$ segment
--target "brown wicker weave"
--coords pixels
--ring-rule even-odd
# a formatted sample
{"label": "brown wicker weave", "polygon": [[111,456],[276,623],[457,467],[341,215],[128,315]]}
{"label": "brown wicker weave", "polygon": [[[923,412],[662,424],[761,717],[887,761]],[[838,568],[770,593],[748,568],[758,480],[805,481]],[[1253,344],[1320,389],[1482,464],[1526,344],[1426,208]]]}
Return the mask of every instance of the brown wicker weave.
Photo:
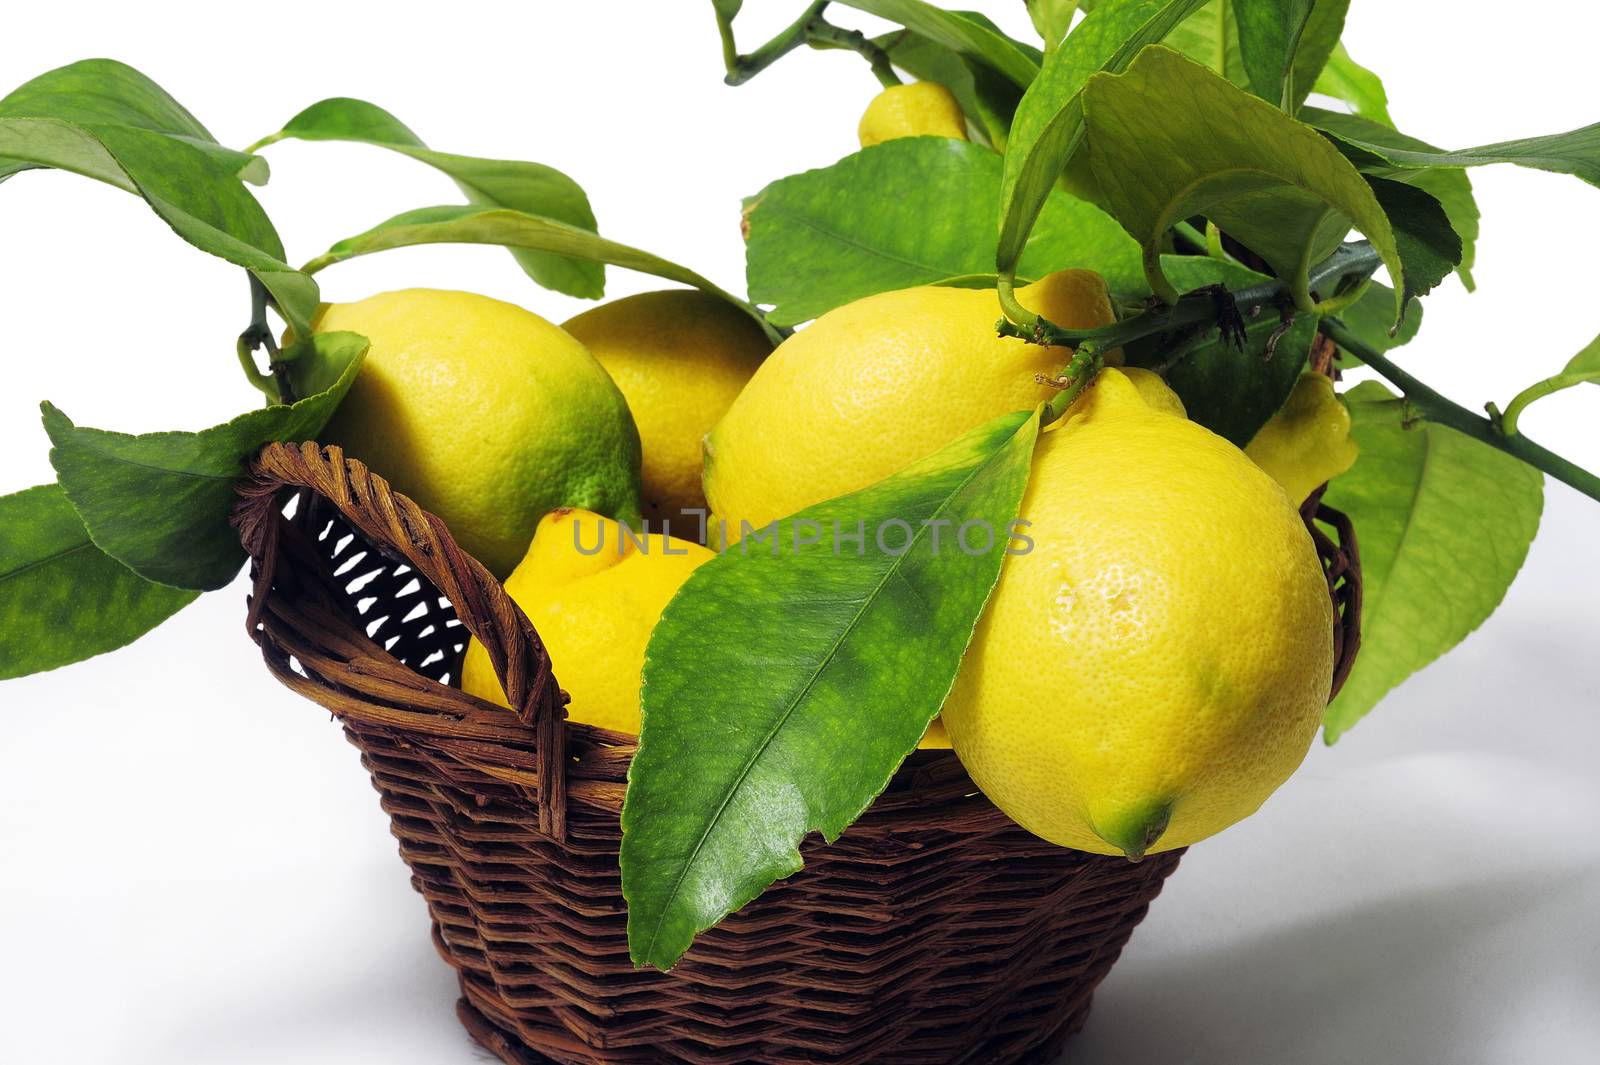
{"label": "brown wicker weave", "polygon": [[[494,578],[454,545],[443,525],[337,449],[309,445],[266,447],[242,487],[236,522],[254,565],[248,625],[270,668],[286,685],[334,712],[363,756],[433,920],[437,950],[460,974],[460,1020],[485,1047],[509,1063],[922,1063],[1046,1061],[1084,1021],[1092,995],[1180,857],[1169,852],[1137,864],[1055,848],[1019,829],[980,796],[950,752],[914,753],[881,799],[832,847],[808,842],[805,868],[700,938],[674,971],[635,970],[628,957],[616,855],[631,737],[562,721],[561,698],[537,637]],[[1341,678],[1355,647],[1359,581],[1348,524],[1324,510],[1339,541],[1318,533],[1340,608]],[[447,686],[457,674],[466,631],[485,643],[518,716]]]}

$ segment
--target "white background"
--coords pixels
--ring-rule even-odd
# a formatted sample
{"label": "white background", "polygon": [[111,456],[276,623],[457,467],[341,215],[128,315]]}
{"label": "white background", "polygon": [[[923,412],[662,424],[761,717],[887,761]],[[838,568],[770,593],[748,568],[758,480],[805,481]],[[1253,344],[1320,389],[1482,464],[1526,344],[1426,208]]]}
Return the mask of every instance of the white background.
{"label": "white background", "polygon": [[[1600,1060],[1600,792],[1592,765],[1600,740],[1595,655],[1600,507],[1551,483],[1545,525],[1504,608],[1460,649],[1404,686],[1334,750],[1320,747],[1263,813],[1192,852],[1102,991],[1090,1026],[1068,1055],[1076,1063],[1341,1063],[1357,1061],[1559,1065]],[[128,649],[54,673],[0,684],[0,1058],[20,1063],[442,1063],[480,1060],[452,1016],[455,993],[356,755],[321,711],[272,683],[243,631],[243,584],[235,582]],[[0,38],[0,89],[78,57],[114,55],[152,74],[229,144],[244,145],[326,95],[360,95],[391,109],[437,148],[540,160],[567,170],[588,188],[604,233],[688,263],[731,288],[742,288],[738,200],[778,176],[830,162],[854,149],[854,122],[877,85],[855,56],[800,52],[740,90],[724,88],[709,3],[381,4],[15,4]],[[35,404],[49,397],[82,424],[132,431],[206,427],[254,404],[230,350],[248,312],[241,272],[189,249],[126,194],[72,176],[27,172],[0,188],[0,493],[51,479]],[[1600,191],[1554,174],[1499,168],[1474,173],[1485,221],[1474,296],[1452,281],[1429,300],[1423,337],[1403,352],[1408,365],[1471,407],[1555,370],[1600,327],[1591,259],[1600,243]],[[1563,0],[1440,5],[1356,0],[1346,39],[1357,58],[1384,73],[1401,127],[1449,148],[1571,128],[1598,120],[1591,68],[1596,17]],[[455,199],[441,175],[373,148],[285,143],[268,150],[275,178],[260,194],[297,262],[399,210]],[[334,301],[410,284],[468,288],[521,302],[559,322],[575,304],[532,287],[498,249],[432,247],[355,261],[322,276]],[[1535,406],[1523,423],[1534,438],[1600,468],[1600,393],[1578,389]],[[746,48],[791,19],[803,3],[747,0]],[[978,4],[1019,37],[1028,33],[1020,2]],[[612,270],[612,295],[660,286]]]}

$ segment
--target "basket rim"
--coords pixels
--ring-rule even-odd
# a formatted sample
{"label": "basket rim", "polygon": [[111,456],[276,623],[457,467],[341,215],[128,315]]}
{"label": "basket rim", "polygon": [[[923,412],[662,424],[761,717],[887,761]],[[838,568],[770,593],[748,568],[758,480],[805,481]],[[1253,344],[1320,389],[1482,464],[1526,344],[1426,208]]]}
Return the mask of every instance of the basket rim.
{"label": "basket rim", "polygon": [[[342,448],[309,442],[267,444],[250,460],[231,519],[252,562],[253,581],[246,618],[247,629],[280,681],[340,717],[453,745],[456,757],[530,787],[538,808],[540,829],[556,840],[565,838],[572,747],[630,760],[639,737],[567,719],[562,693],[538,633],[498,579],[457,545],[447,526]],[[287,540],[304,541],[305,535],[281,510],[284,490],[311,491],[331,505],[357,531],[386,552],[399,555],[455,606],[459,620],[487,652],[515,713],[410,670],[359,629],[342,635],[368,666],[385,662],[407,675],[406,696],[426,694],[430,707],[399,710],[387,705],[396,693],[377,679],[338,692],[292,668],[287,652],[276,662],[264,624]],[[1349,675],[1360,641],[1362,585],[1355,529],[1347,516],[1322,502],[1320,488],[1299,508],[1326,571],[1334,617],[1334,666],[1329,702]],[[918,750],[906,758],[906,770],[947,778],[959,761],[951,750]],[[522,752],[494,768],[478,760],[487,743]]]}

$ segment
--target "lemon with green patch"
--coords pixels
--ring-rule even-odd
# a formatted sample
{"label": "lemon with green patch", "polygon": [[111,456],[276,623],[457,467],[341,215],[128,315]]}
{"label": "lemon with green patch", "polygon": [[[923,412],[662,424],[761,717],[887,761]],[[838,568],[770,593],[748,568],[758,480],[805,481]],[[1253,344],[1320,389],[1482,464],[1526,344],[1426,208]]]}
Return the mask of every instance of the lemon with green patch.
{"label": "lemon with green patch", "polygon": [[1121,370],[1105,369],[1057,426],[1041,435],[1021,510],[1033,550],[1008,557],[941,714],[955,750],[982,792],[1019,824],[1049,841],[1079,850],[1136,857],[1195,844],[1251,814],[1300,764],[1318,727],[1333,677],[1332,608],[1319,555],[1298,513],[1278,485],[1237,448],[1199,425],[1153,406]]}
{"label": "lemon with green patch", "polygon": [[1255,435],[1244,450],[1247,456],[1277,481],[1297,505],[1307,499],[1316,488],[1349,469],[1359,456],[1359,445],[1350,437],[1351,416],[1336,394],[1333,381],[1326,375],[1308,370],[1300,376],[1283,407]]}
{"label": "lemon with green patch", "polygon": [[459,544],[498,577],[508,574],[525,552],[541,516],[559,507],[582,507],[638,525],[641,444],[622,392],[584,346],[558,327],[519,306],[471,293],[412,288],[322,308],[315,325],[317,332],[350,331],[366,336],[372,344],[359,374],[324,433],[324,440],[339,444],[448,525]]}

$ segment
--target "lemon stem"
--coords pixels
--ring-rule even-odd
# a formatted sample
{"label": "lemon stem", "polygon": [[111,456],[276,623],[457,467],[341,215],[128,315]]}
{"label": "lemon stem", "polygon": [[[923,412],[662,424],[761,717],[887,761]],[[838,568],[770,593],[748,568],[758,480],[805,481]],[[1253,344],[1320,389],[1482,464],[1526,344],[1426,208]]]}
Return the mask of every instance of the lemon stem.
{"label": "lemon stem", "polygon": [[[297,398],[288,375],[287,360],[282,357],[267,316],[271,296],[255,274],[249,274],[252,310],[250,323],[237,339],[236,352],[242,368],[251,384],[263,393],[272,404],[290,404]],[[262,374],[255,363],[255,352],[262,347],[267,351],[270,374]]]}
{"label": "lemon stem", "polygon": [[242,369],[251,385],[263,393],[271,404],[278,404],[282,401],[274,377],[260,372],[254,361],[254,348],[245,335],[241,335],[236,344],[236,352]]}
{"label": "lemon stem", "polygon": [[[1576,385],[1600,380],[1600,373],[1587,371],[1561,373],[1534,383],[1517,394],[1507,405],[1503,415],[1498,416],[1501,430],[1508,436],[1517,434],[1519,418],[1523,410],[1534,401]],[[1495,412],[1491,409],[1491,419]]]}
{"label": "lemon stem", "polygon": [[1066,383],[1058,395],[1046,403],[1040,424],[1048,425],[1060,418],[1071,406],[1104,367],[1104,361],[1095,344],[1091,342],[1080,346],[1065,370],[1056,380],[1057,384]]}
{"label": "lemon stem", "polygon": [[[1007,271],[999,274],[997,278],[997,292],[1000,305],[1005,318],[1001,326],[1011,323],[1029,332],[1036,331],[1042,319],[1021,305],[1014,292],[1015,278],[1014,273]],[[1021,335],[1019,334],[1007,334],[1002,327],[1001,335]]]}

